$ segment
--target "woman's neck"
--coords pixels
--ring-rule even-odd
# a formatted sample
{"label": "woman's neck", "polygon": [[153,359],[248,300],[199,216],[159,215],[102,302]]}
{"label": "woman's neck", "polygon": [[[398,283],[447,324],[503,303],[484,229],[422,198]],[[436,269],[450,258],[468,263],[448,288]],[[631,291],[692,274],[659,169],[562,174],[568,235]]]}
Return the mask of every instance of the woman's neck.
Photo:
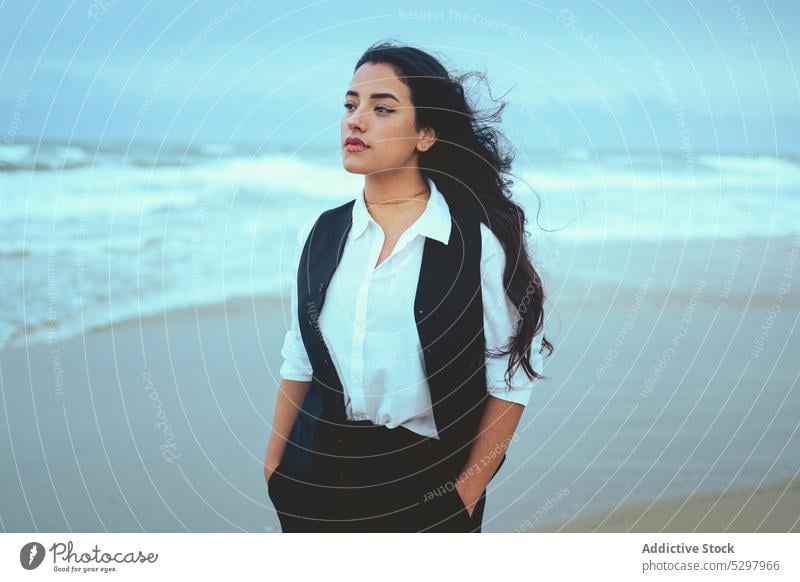
{"label": "woman's neck", "polygon": [[[429,188],[426,182],[417,169],[412,169],[407,171],[395,172],[383,172],[369,175],[365,177],[364,195],[369,204],[378,204],[399,199],[410,198]],[[409,201],[401,204],[391,205],[380,208],[386,208],[390,206],[401,207],[418,204],[418,202]],[[427,199],[427,193],[416,197]]]}
{"label": "woman's neck", "polygon": [[[375,221],[387,232],[400,232],[416,221],[426,209],[430,194],[427,190],[428,186],[417,170],[413,173],[409,172],[405,179],[390,178],[389,174],[367,176],[365,186],[365,199],[368,211]],[[403,198],[414,198],[398,204],[373,205],[370,203],[401,199]],[[421,195],[413,196],[423,191]]]}

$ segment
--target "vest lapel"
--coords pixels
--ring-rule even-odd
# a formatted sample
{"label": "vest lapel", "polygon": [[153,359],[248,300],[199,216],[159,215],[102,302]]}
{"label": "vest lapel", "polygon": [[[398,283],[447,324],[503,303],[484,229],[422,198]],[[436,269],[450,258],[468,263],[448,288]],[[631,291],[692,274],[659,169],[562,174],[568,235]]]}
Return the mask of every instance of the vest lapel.
{"label": "vest lapel", "polygon": [[440,438],[459,444],[469,435],[474,435],[478,427],[479,413],[486,392],[485,375],[485,339],[483,333],[483,313],[480,270],[481,244],[479,223],[454,209],[451,213],[453,221],[449,243],[445,245],[433,239],[426,240],[421,269],[415,300],[415,317],[423,351],[435,422]]}
{"label": "vest lapel", "polygon": [[319,326],[319,319],[324,303],[329,283],[340,262],[349,231],[352,225],[352,210],[354,200],[344,205],[323,213],[312,228],[301,255],[298,277],[298,307],[301,333],[313,371],[314,379],[326,388],[322,393],[311,397],[319,399],[315,411],[336,421],[346,420],[342,385],[334,366]]}

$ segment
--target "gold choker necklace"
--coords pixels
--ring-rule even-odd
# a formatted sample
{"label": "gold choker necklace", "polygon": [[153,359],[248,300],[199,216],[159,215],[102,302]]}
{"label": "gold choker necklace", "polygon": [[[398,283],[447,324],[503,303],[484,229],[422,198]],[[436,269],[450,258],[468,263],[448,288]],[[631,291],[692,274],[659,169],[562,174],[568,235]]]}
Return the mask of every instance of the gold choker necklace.
{"label": "gold choker necklace", "polygon": [[364,198],[367,205],[374,206],[398,204],[408,201],[418,199],[416,198],[430,190],[427,188],[422,191],[409,198],[392,199],[392,200],[381,202],[371,202],[366,199],[364,194]]}

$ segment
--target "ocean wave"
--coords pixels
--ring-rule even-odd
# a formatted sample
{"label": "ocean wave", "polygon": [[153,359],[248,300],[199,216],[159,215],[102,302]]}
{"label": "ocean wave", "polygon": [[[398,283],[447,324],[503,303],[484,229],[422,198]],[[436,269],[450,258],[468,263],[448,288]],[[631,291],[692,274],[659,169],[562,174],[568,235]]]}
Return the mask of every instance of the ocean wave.
{"label": "ocean wave", "polygon": [[[24,289],[26,328],[20,327],[22,306],[9,302],[0,308],[0,336],[23,341],[33,335],[80,333],[82,317],[88,326],[109,326],[111,318],[136,319],[150,312],[218,304],[226,297],[283,291],[290,277],[296,229],[305,221],[360,194],[364,177],[345,172],[335,149],[328,154],[273,152],[255,157],[222,143],[203,146],[125,149],[82,145],[50,150],[49,163],[90,164],[85,168],[70,171],[3,174],[0,264],[15,302],[18,282]],[[515,182],[514,197],[526,210],[532,243],[550,240],[568,244],[643,243],[673,241],[736,240],[794,234],[797,230],[796,216],[800,214],[800,168],[795,161],[759,156],[695,156],[699,171],[687,177],[682,159],[650,153],[635,156],[629,168],[626,154],[575,152],[570,171],[565,172],[557,159],[544,157],[517,171],[529,184]],[[17,164],[37,154],[29,145],[0,146],[8,163]],[[187,166],[138,166],[130,160],[181,160],[185,149],[188,158],[205,161]],[[58,289],[59,319],[57,330],[45,323],[51,285]]]}
{"label": "ocean wave", "polygon": [[135,168],[151,168],[190,167],[201,163],[242,155],[241,147],[231,144],[203,144],[190,146],[126,144],[92,146],[73,143],[66,145],[41,142],[43,143],[26,143],[0,144],[0,172],[16,172],[20,171],[49,172],[63,170],[72,170],[91,167],[123,164]]}

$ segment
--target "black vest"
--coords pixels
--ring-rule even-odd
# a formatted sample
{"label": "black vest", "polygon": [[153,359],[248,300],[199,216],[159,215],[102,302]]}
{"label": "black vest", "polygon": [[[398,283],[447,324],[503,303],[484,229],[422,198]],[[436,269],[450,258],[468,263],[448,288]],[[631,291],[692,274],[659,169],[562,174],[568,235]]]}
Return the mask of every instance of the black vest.
{"label": "black vest", "polygon": [[[446,476],[454,477],[464,468],[486,403],[485,352],[480,268],[481,254],[480,221],[451,207],[452,228],[448,246],[426,237],[415,301],[415,316],[422,349],[437,431],[447,453],[442,469]],[[297,272],[298,314],[300,331],[313,371],[313,379],[293,427],[281,463],[281,471],[299,480],[313,482],[335,478],[335,459],[343,453],[341,431],[338,424],[346,420],[343,388],[318,325],[328,285],[339,264],[352,222],[354,200],[322,213],[312,228],[302,251]]]}

